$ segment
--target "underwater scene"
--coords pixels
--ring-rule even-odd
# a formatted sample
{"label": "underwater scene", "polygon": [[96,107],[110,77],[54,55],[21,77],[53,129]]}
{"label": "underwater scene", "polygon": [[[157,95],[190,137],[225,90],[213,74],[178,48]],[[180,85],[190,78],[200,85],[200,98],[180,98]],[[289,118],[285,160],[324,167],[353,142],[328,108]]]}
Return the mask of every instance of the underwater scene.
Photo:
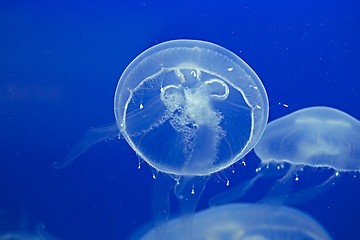
{"label": "underwater scene", "polygon": [[360,3],[354,0],[276,1],[204,1],[114,1],[47,1],[5,0],[0,2],[0,117],[1,124],[0,165],[0,240],[64,240],[209,239],[213,240],[288,239],[360,239],[360,56]]}

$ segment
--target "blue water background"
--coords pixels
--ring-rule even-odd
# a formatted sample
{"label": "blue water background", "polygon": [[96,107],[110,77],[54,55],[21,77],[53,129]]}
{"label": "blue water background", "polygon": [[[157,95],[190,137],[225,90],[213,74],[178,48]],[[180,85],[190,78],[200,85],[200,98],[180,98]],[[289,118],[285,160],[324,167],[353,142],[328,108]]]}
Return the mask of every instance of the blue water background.
{"label": "blue water background", "polygon": [[[323,105],[339,108],[360,120],[360,2],[353,0],[304,1],[188,1],[3,1],[0,7],[0,232],[19,228],[19,221],[24,222],[21,227],[33,230],[36,223],[43,222],[50,233],[62,239],[125,239],[144,224],[152,220],[151,203],[154,171],[144,163],[138,170],[138,158],[124,140],[101,143],[93,147],[70,166],[62,170],[54,170],[51,166],[52,162],[61,160],[89,128],[113,122],[113,96],[118,79],[129,62],[148,47],[167,40],[186,38],[205,40],[224,46],[244,59],[261,78],[268,92],[270,104],[270,120],[277,118],[304,107]],[[296,206],[314,217],[337,239],[360,239],[360,175],[355,173],[343,173],[331,190],[310,202]],[[235,166],[236,174],[227,173],[213,176],[197,209],[206,207],[207,198],[226,189],[225,180],[229,178],[231,186],[242,180],[241,174],[251,174],[239,163]],[[251,153],[246,159],[250,166],[258,160]],[[267,186],[259,184],[251,194],[256,194]],[[277,103],[288,104],[288,108],[282,106]],[[257,198],[250,196],[247,201]]]}

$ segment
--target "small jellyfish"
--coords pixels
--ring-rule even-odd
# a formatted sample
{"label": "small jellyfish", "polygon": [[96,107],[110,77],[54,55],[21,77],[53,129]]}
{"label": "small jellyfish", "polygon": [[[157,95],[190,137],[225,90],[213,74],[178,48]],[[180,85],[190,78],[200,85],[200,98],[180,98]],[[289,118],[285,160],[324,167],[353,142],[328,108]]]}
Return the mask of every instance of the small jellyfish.
{"label": "small jellyfish", "polygon": [[[256,204],[228,204],[207,209],[194,214],[193,221],[192,240],[200,240],[207,239],[220,240],[255,239],[264,240],[268,239],[277,240],[289,239],[300,240],[306,239],[319,240],[323,240],[332,239],[328,232],[313,218],[309,215],[296,209],[280,205]],[[167,222],[167,231],[164,239],[183,239],[182,220],[180,217]],[[152,229],[139,238],[142,240],[152,240],[157,239],[156,230]]]}
{"label": "small jellyfish", "polygon": [[[99,141],[121,135],[141,159],[142,159],[159,172],[166,174],[176,181],[176,183],[157,179],[157,183],[165,182],[174,189],[176,196],[183,202],[184,212],[192,211],[205,185],[207,176],[215,172],[223,170],[245,156],[256,144],[262,135],[268,119],[268,98],[264,87],[261,81],[254,71],[239,57],[225,48],[212,43],[194,40],[173,40],[156,45],[148,49],[135,58],[127,67],[120,78],[116,90],[114,102],[114,111],[117,123],[101,129],[92,129],[63,162],[54,164],[57,169],[65,166],[90,146]],[[158,190],[154,202],[162,202],[162,199],[168,199],[163,190]],[[166,212],[164,209],[157,212]]]}
{"label": "small jellyfish", "polygon": [[285,201],[292,203],[296,202],[301,203],[309,200],[317,196],[331,187],[333,182],[340,172],[359,172],[360,168],[360,122],[351,116],[339,110],[328,107],[310,107],[295,112],[286,116],[273,121],[269,123],[261,139],[254,148],[256,155],[260,158],[262,166],[258,168],[257,176],[240,186],[237,191],[219,196],[213,202],[221,202],[220,199],[233,199],[241,197],[246,191],[260,177],[267,177],[273,175],[283,175],[271,191],[267,201],[273,199],[282,195],[291,182],[300,180],[298,173],[305,169],[303,168],[330,169],[332,174],[318,185],[306,189],[292,195],[287,194]]}

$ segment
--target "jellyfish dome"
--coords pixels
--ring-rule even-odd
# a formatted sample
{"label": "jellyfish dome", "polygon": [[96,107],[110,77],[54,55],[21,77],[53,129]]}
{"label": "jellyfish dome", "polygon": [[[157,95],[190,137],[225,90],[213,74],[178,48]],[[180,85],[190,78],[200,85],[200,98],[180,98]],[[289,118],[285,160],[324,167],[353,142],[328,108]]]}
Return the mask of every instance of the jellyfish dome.
{"label": "jellyfish dome", "polygon": [[228,50],[212,43],[194,40],[174,40],[159,44],[150,48],[142,53],[130,63],[123,73],[118,83],[114,101],[114,109],[118,127],[128,143],[143,160],[159,171],[178,176],[202,176],[224,169],[243,157],[252,149],[261,137],[266,125],[268,117],[268,101],[266,92],[261,81],[254,71],[241,59],[236,55]]}
{"label": "jellyfish dome", "polygon": [[315,167],[328,167],[338,171],[360,171],[360,122],[351,116],[339,110],[328,107],[311,107],[300,110],[269,123],[263,136],[255,148],[256,155],[260,158],[263,163],[274,162],[286,162],[297,165],[305,165]]}
{"label": "jellyfish dome", "polygon": [[[191,239],[196,240],[208,239],[217,240],[233,240],[237,239],[250,240],[280,240],[287,239],[302,240],[306,239],[310,240],[323,240],[332,239],[325,229],[314,219],[310,216],[296,209],[279,205],[259,204],[228,204],[207,209],[195,214],[192,220],[193,224],[192,229]],[[166,239],[184,239],[183,218],[177,218],[168,222],[166,228]],[[158,239],[156,229],[152,229],[139,239],[150,240]]]}

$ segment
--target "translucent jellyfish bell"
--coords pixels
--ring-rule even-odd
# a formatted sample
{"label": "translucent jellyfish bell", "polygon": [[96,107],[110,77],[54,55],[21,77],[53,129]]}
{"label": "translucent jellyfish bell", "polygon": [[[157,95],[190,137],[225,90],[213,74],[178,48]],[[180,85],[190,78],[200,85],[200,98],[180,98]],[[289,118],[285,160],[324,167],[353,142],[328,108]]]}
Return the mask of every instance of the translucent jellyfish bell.
{"label": "translucent jellyfish bell", "polygon": [[[228,204],[204,210],[195,214],[193,218],[193,229],[192,240],[214,239],[218,240],[245,239],[255,239],[264,240],[268,239],[275,240],[291,239],[298,240],[310,239],[315,240],[323,240],[332,239],[325,229],[314,219],[310,216],[296,209],[278,205],[277,206],[264,204]],[[177,218],[167,223],[167,231],[165,239],[183,239],[182,218]],[[153,240],[158,238],[154,229],[148,232],[140,238],[142,240]]]}
{"label": "translucent jellyfish bell", "polygon": [[337,109],[326,107],[312,107],[300,110],[269,123],[263,136],[255,148],[255,153],[261,160],[263,164],[271,162],[287,162],[298,165],[307,165],[315,167],[327,167],[332,168],[336,171],[360,171],[360,122],[351,116]]}
{"label": "translucent jellyfish bell", "polygon": [[226,168],[246,155],[255,145],[261,136],[265,128],[268,116],[268,102],[266,93],[261,81],[252,69],[236,55],[224,48],[208,42],[192,40],[175,40],[156,45],[140,54],[126,69],[119,80],[115,96],[115,114],[118,126],[126,140],[139,156],[158,171],[178,176],[196,176],[207,175]]}
{"label": "translucent jellyfish bell", "polygon": [[[339,175],[339,172],[359,172],[360,168],[360,127],[360,122],[351,116],[337,109],[326,107],[311,107],[300,110],[269,123],[263,136],[255,148],[256,155],[260,158],[263,165],[278,164],[287,163],[291,166],[287,173],[280,181],[280,186],[285,186],[284,181],[290,183],[289,179],[293,179],[298,180],[297,172],[304,167],[319,168],[329,168],[333,170],[333,174],[327,179],[320,184],[296,194],[292,199],[298,201],[301,199],[307,200],[319,195],[330,188],[335,177]],[[273,189],[279,192],[279,185]]]}

